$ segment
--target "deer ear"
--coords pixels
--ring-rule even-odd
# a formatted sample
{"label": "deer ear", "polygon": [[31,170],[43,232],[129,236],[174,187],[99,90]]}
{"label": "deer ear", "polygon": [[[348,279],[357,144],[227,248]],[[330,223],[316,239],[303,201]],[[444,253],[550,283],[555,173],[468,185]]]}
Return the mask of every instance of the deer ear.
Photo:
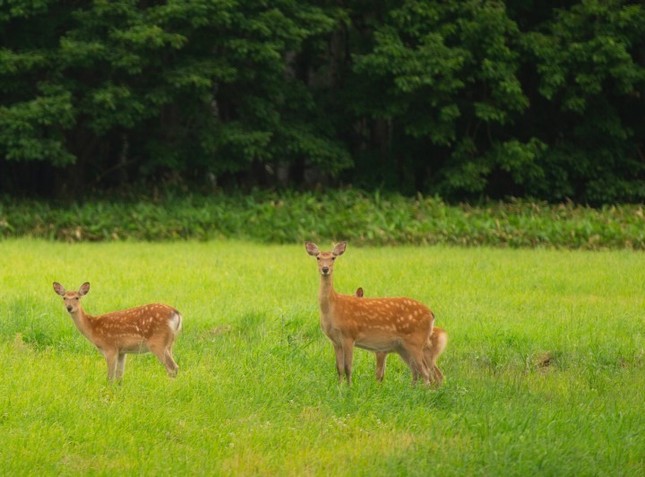
{"label": "deer ear", "polygon": [[58,282],[54,282],[53,285],[54,292],[61,296],[64,296],[65,294],[65,290],[63,286],[59,283]]}
{"label": "deer ear", "polygon": [[320,253],[318,247],[312,242],[305,242],[305,245],[307,253],[312,256],[316,256]]}
{"label": "deer ear", "polygon": [[336,256],[340,256],[344,253],[346,249],[347,243],[343,241],[343,242],[338,243],[334,248],[332,253]]}
{"label": "deer ear", "polygon": [[83,296],[87,294],[89,292],[90,288],[90,283],[88,282],[84,282],[79,289],[79,295]]}

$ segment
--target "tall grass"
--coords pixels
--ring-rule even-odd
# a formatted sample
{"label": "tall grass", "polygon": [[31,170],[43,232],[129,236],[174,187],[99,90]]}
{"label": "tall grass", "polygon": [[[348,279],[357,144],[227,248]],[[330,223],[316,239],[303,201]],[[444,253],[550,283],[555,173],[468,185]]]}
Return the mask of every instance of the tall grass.
{"label": "tall grass", "polygon": [[[451,338],[439,364],[447,378],[441,390],[412,387],[410,373],[398,357],[390,355],[384,383],[374,382],[374,354],[356,350],[353,387],[337,386],[332,347],[319,328],[317,304],[318,278],[315,263],[301,246],[219,241],[210,242],[69,244],[21,239],[1,242],[0,293],[0,436],[0,475],[174,474],[203,475],[641,475],[645,467],[643,340],[645,320],[645,254],[621,250],[600,252],[433,247],[350,247],[335,265],[335,288],[348,294],[361,285],[368,296],[407,295],[429,304]],[[73,326],[51,284],[55,279],[70,289],[90,280],[93,289],[83,302],[88,313],[99,313],[153,301],[171,303],[184,314],[184,329],[175,346],[180,375],[172,381],[152,355],[129,356],[123,383],[108,385],[104,360]]]}
{"label": "tall grass", "polygon": [[169,195],[152,201],[145,199],[116,202],[98,200],[90,203],[57,204],[29,201],[0,201],[0,237],[18,237],[27,236],[72,242],[136,240],[157,241],[184,239],[202,240],[232,238],[268,243],[286,243],[314,239],[350,239],[354,244],[373,245],[414,244],[420,245],[437,244],[474,246],[531,247],[540,246],[591,250],[612,248],[645,249],[645,213],[642,205],[626,205],[594,209],[570,204],[552,205],[526,202],[492,203],[485,206],[449,205],[437,198],[420,196],[409,198],[394,194],[368,194],[354,189],[318,193],[274,192],[259,191],[249,195],[180,196]]}

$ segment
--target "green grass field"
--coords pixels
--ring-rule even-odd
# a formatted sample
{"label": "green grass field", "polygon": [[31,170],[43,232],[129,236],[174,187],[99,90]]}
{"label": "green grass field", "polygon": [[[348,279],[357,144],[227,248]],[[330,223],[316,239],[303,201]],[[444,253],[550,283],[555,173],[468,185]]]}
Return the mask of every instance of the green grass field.
{"label": "green grass field", "polygon": [[[356,350],[353,388],[337,385],[332,346],[319,327],[317,303],[318,279],[315,262],[300,245],[258,245],[240,242],[111,243],[71,245],[34,240],[1,241],[0,294],[0,475],[376,475],[521,476],[642,475],[645,471],[645,377],[644,366],[645,296],[645,253],[629,251],[600,252],[431,247],[363,248],[350,245],[335,267],[336,290],[349,294],[362,285],[367,296],[411,296],[429,305],[451,338],[439,364],[447,379],[441,390],[411,386],[410,372],[397,356],[390,356],[384,383],[375,383],[373,354]],[[105,360],[77,330],[52,289],[53,280],[74,289],[87,279],[93,288],[83,302],[87,312],[96,314],[159,300],[177,307],[184,316],[184,328],[173,350],[181,371],[173,381],[152,355],[129,356],[122,384],[107,384]]]}

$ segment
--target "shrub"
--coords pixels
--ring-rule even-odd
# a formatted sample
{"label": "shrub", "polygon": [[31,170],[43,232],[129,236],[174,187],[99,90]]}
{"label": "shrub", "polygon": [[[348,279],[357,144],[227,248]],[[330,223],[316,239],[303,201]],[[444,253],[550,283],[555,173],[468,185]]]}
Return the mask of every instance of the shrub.
{"label": "shrub", "polygon": [[125,200],[117,202],[102,200],[90,203],[54,204],[29,200],[15,202],[7,199],[0,201],[0,238],[25,236],[70,242],[134,240],[153,241],[176,240],[207,240],[217,238],[232,238],[268,243],[290,243],[307,240],[349,240],[358,245],[447,244],[467,246],[535,247],[539,246],[584,249],[623,248],[645,250],[644,210],[642,205],[607,206],[597,209],[570,204],[551,205],[541,202],[512,201],[508,203],[492,202],[480,206],[450,205],[437,198],[418,195],[411,198],[395,194],[366,193],[358,190],[348,189],[329,192],[257,191],[246,195],[239,193],[208,196],[189,195],[181,197],[169,196],[155,200]]}

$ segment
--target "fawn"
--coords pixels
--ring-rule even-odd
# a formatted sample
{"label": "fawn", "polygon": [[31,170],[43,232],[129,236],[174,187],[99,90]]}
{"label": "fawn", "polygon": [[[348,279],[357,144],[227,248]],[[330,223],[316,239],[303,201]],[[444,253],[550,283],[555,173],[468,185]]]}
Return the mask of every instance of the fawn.
{"label": "fawn", "polygon": [[331,252],[321,252],[313,242],[306,242],[305,247],[308,254],[317,258],[319,272],[321,277],[319,297],[321,328],[332,342],[335,352],[338,377],[341,383],[344,374],[349,385],[351,383],[352,363],[354,346],[376,352],[397,352],[411,369],[414,383],[421,376],[424,382],[429,384],[430,374],[424,359],[424,349],[433,329],[434,315],[425,305],[408,298],[361,298],[351,295],[342,295],[335,292],[332,280],[333,268],[336,258],[346,251],[346,242],[339,242]]}
{"label": "fawn", "polygon": [[162,363],[171,377],[177,376],[178,366],[172,357],[172,347],[175,339],[182,326],[182,315],[175,309],[165,304],[150,304],[134,308],[93,316],[85,314],[79,300],[89,292],[90,285],[87,281],[76,291],[66,291],[60,283],[54,281],[53,286],[55,292],[62,297],[66,308],[80,332],[103,353],[107,363],[109,380],[121,379],[124,372],[126,353],[141,353],[152,352]]}
{"label": "fawn", "polygon": [[[424,351],[426,363],[429,369],[431,380],[439,386],[443,381],[443,374],[436,364],[439,357],[443,352],[447,344],[448,334],[444,329],[434,326],[426,347]],[[387,352],[376,352],[376,377],[378,381],[382,381],[384,377],[385,367],[385,363]],[[359,287],[354,294],[361,299],[364,295],[363,287]]]}

